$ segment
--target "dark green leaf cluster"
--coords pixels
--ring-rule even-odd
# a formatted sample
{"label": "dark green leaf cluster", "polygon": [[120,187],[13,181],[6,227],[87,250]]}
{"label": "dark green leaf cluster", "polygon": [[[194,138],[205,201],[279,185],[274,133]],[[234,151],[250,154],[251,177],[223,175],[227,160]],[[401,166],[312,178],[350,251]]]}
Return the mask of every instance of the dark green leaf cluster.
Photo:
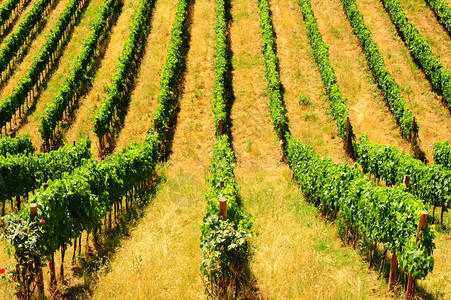
{"label": "dark green leaf cluster", "polygon": [[150,8],[153,4],[154,0],[141,0],[134,16],[131,27],[130,33],[126,41],[117,66],[113,80],[111,85],[106,88],[108,92],[94,116],[93,125],[94,131],[98,137],[104,136],[110,129],[110,124],[117,108],[123,106],[126,91],[132,77],[136,74],[136,67],[139,51],[145,44],[145,39],[147,35],[149,27],[149,21],[151,14]]}
{"label": "dark green leaf cluster", "polygon": [[434,160],[436,164],[439,164],[446,168],[451,169],[451,144],[447,141],[445,142],[438,142],[434,144],[433,153]]}
{"label": "dark green leaf cluster", "polygon": [[7,20],[11,17],[12,12],[18,5],[21,1],[22,0],[7,0],[3,2],[0,7],[0,26],[3,26]]}
{"label": "dark green leaf cluster", "polygon": [[444,25],[448,32],[451,33],[451,8],[445,0],[426,0],[426,1],[430,6],[433,10],[437,17],[439,18],[439,22]]}
{"label": "dark green leaf cluster", "polygon": [[37,0],[34,4],[30,11],[26,14],[23,20],[19,25],[16,31],[12,33],[9,37],[5,42],[0,52],[0,73],[6,70],[10,62],[17,54],[19,50],[23,45],[26,41],[31,32],[31,31],[42,18],[44,12],[47,7],[51,2],[50,0]]}
{"label": "dark green leaf cluster", "polygon": [[418,126],[417,122],[413,127],[413,113],[408,109],[405,101],[401,93],[398,85],[387,69],[386,70],[384,59],[380,53],[377,45],[373,40],[371,36],[371,32],[365,24],[364,21],[363,16],[359,11],[357,6],[354,0],[342,0],[342,2],[354,32],[357,36],[364,51],[371,70],[377,81],[380,88],[384,94],[389,104],[389,106],[396,119],[398,124],[401,128],[402,135],[407,138],[411,137],[412,132],[418,132]]}
{"label": "dark green leaf cluster", "polygon": [[121,0],[105,0],[104,4],[102,5],[95,21],[91,27],[90,33],[84,41],[81,52],[78,56],[68,76],[50,105],[44,111],[42,120],[39,127],[39,131],[43,140],[49,140],[52,136],[57,124],[63,117],[65,111],[70,102],[87,82],[91,80],[87,75],[88,70],[93,60],[95,54],[98,49],[101,38],[107,32],[108,28],[107,24],[117,11]]}
{"label": "dark green leaf cluster", "polygon": [[[337,79],[332,65],[329,58],[329,48],[322,38],[322,36],[317,24],[311,4],[310,0],[299,0],[299,4],[301,8],[302,13],[307,29],[307,35],[308,35],[315,59],[319,67],[322,80],[327,93],[331,102],[332,114],[336,120],[339,134],[342,139],[346,139],[346,129],[347,117],[349,114],[345,102],[347,101],[343,98],[337,83]],[[351,138],[354,136],[351,126],[350,131]]]}
{"label": "dark green leaf cluster", "polygon": [[0,156],[23,154],[27,155],[29,154],[33,154],[35,150],[32,143],[31,138],[29,134],[25,134],[14,138],[6,137],[0,140]]}
{"label": "dark green leaf cluster", "polygon": [[216,20],[215,31],[216,47],[215,70],[216,75],[215,78],[214,93],[213,106],[213,110],[215,122],[215,126],[216,130],[214,134],[219,135],[219,120],[221,120],[223,125],[223,132],[228,132],[229,125],[227,115],[227,90],[226,84],[229,70],[227,35],[227,27],[226,10],[227,0],[216,0],[217,5],[216,10]]}
{"label": "dark green leaf cluster", "polygon": [[[243,267],[247,262],[251,254],[251,247],[248,240],[253,234],[252,227],[254,218],[240,208],[238,201],[238,192],[239,188],[234,174],[234,170],[236,166],[234,162],[234,155],[226,135],[219,136],[214,146],[212,163],[210,167],[211,175],[210,183],[211,187],[210,191],[207,195],[207,212],[201,226],[201,245],[203,256],[201,267],[202,272],[206,278],[207,286],[214,290],[213,286],[218,286],[223,278],[230,278],[234,272]],[[219,199],[223,197],[227,199],[227,221],[222,221],[219,217]],[[221,188],[221,181],[225,182]]]}
{"label": "dark green leaf cluster", "polygon": [[361,165],[364,172],[368,172],[372,174],[377,178],[385,180],[387,185],[391,186],[402,184],[405,175],[410,175],[410,183],[408,187],[408,191],[432,205],[441,206],[451,208],[451,171],[439,165],[433,165],[427,166],[420,161],[404,153],[393,146],[388,146],[372,144],[366,135],[362,135],[356,145],[358,161]]}
{"label": "dark green leaf cluster", "polygon": [[257,0],[258,4],[260,20],[260,27],[263,39],[263,45],[262,50],[265,66],[265,73],[268,84],[269,98],[269,105],[274,128],[279,138],[284,140],[285,134],[288,130],[288,124],[285,112],[285,107],[282,98],[280,77],[278,67],[278,58],[276,54],[276,42],[273,29],[270,8],[269,4],[267,0]]}
{"label": "dark green leaf cluster", "polygon": [[0,126],[5,126],[7,122],[11,120],[12,117],[19,107],[24,104],[30,92],[39,81],[42,73],[46,68],[50,61],[53,54],[57,51],[59,44],[63,37],[69,25],[81,7],[82,0],[70,0],[69,2],[59,17],[56,24],[51,31],[46,37],[46,41],[38,53],[34,58],[32,63],[26,74],[21,79],[10,95],[0,103]]}
{"label": "dark green leaf cluster", "polygon": [[[36,218],[45,220],[43,231],[38,238],[38,253],[43,256],[49,255],[63,245],[71,243],[71,239],[77,237],[85,230],[91,231],[101,224],[102,219],[106,214],[109,208],[127,192],[149,177],[153,172],[158,161],[157,140],[156,135],[149,135],[143,143],[130,145],[114,156],[109,156],[102,163],[92,159],[70,173],[64,173],[61,179],[49,181],[46,189],[42,188],[38,190],[34,197],[30,199],[30,203],[37,203],[38,213]],[[25,206],[17,215],[12,216],[8,222],[8,226],[19,222],[19,220],[27,222],[32,218],[29,212],[29,207]],[[16,249],[20,246],[11,241]]]}
{"label": "dark green leaf cluster", "polygon": [[162,138],[168,128],[169,121],[176,107],[176,101],[177,87],[179,83],[179,74],[181,71],[183,66],[182,49],[187,37],[186,29],[188,16],[188,7],[191,0],[179,0],[177,5],[175,18],[171,32],[171,38],[167,56],[165,63],[162,69],[163,73],[161,79],[159,93],[157,100],[157,106],[153,116],[157,124],[158,132]]}
{"label": "dark green leaf cluster", "polygon": [[417,226],[421,212],[426,208],[423,202],[414,196],[405,192],[405,186],[392,188],[377,186],[356,167],[352,168],[346,164],[335,164],[329,159],[322,159],[313,149],[290,137],[287,144],[288,162],[304,192],[308,195],[308,199],[316,204],[323,210],[332,214],[336,213],[344,218],[347,226],[355,229],[374,243],[382,243],[384,247],[398,256],[399,263],[406,273],[411,273],[416,278],[423,278],[433,269],[434,263],[432,253],[435,246],[433,242],[434,235],[430,226],[423,231],[421,239],[416,243]]}
{"label": "dark green leaf cluster", "polygon": [[9,155],[6,157],[0,156],[0,202],[11,198],[15,196],[22,196],[33,190],[37,189],[44,183],[50,180],[61,178],[65,172],[70,172],[85,163],[87,159],[91,158],[91,152],[90,148],[91,144],[90,140],[83,139],[73,146],[69,145],[54,151],[47,153],[37,153],[33,155],[17,154],[19,155]]}
{"label": "dark green leaf cluster", "polygon": [[441,92],[449,107],[451,107],[451,73],[446,70],[440,59],[433,54],[427,42],[420,34],[416,28],[411,24],[398,0],[382,0],[386,8],[390,15],[392,20],[401,36],[405,42],[412,55],[419,63],[430,80],[435,89]]}

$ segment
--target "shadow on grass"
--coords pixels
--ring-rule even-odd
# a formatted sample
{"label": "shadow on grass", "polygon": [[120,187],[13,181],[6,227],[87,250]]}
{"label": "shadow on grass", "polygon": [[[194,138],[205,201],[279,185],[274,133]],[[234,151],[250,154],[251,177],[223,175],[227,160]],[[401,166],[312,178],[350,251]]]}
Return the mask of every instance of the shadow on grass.
{"label": "shadow on grass", "polygon": [[151,202],[151,200],[154,196],[160,183],[165,181],[165,177],[154,175],[151,179],[150,189],[139,191],[133,201],[134,205],[130,206],[127,211],[123,210],[113,222],[114,226],[111,231],[102,231],[99,235],[97,250],[89,247],[87,253],[79,257],[79,265],[72,267],[73,276],[79,283],[66,287],[65,291],[61,291],[57,298],[68,299],[87,299],[92,296],[93,290],[97,282],[98,276],[97,272],[101,269],[108,274],[110,266],[107,264],[111,260],[117,249],[125,238],[129,237],[134,228],[138,225],[140,220],[145,215],[145,210]]}

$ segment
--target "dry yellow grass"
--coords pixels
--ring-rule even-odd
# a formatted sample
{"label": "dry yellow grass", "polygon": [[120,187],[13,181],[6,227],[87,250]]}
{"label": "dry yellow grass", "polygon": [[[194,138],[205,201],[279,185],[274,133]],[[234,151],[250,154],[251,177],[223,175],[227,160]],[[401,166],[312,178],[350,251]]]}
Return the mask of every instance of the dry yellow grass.
{"label": "dry yellow grass", "polygon": [[130,105],[124,121],[124,126],[120,132],[116,142],[116,151],[133,142],[140,142],[145,138],[147,130],[151,127],[153,113],[157,104],[157,98],[160,85],[160,71],[166,58],[167,50],[169,44],[171,27],[175,16],[176,1],[161,0],[157,0],[155,6],[152,18],[150,33],[147,39],[147,44],[145,48],[145,52],[142,58],[140,69],[135,80],[136,85],[131,94]]}
{"label": "dry yellow grass", "polygon": [[[279,58],[281,82],[284,88],[284,100],[290,122],[290,129],[293,135],[311,146],[321,155],[325,157],[331,157],[336,163],[350,160],[345,151],[340,151],[343,146],[343,141],[337,135],[338,131],[335,121],[332,116],[327,114],[330,109],[330,101],[325,94],[318,67],[314,60],[313,53],[309,43],[301,13],[296,0],[284,0],[282,1],[271,1],[274,28],[277,38],[277,54]],[[310,100],[310,104],[299,103],[299,96]]]}
{"label": "dry yellow grass", "polygon": [[305,202],[298,185],[291,181],[289,172],[268,169],[255,172],[252,177],[237,177],[243,188],[241,194],[245,209],[256,217],[255,228],[261,234],[252,241],[256,249],[251,265],[251,269],[255,275],[262,298],[269,299],[389,299],[386,283],[382,280],[377,280],[377,273],[373,271],[368,271],[368,263],[363,261],[360,255],[351,247],[342,245],[336,236],[336,228],[334,224],[327,223],[319,216],[316,208]]}
{"label": "dry yellow grass", "polygon": [[432,91],[432,87],[422,71],[415,66],[407,48],[398,35],[394,26],[380,1],[359,0],[357,3],[361,12],[364,16],[366,24],[372,32],[373,40],[377,43],[386,63],[386,66],[400,86],[404,97],[410,110],[416,115],[420,128],[419,134],[421,142],[422,148],[426,153],[428,160],[432,161],[433,144],[439,140],[451,140],[451,115],[441,102],[441,98]]}
{"label": "dry yellow grass", "polygon": [[[237,171],[244,170],[248,171],[255,170],[260,170],[266,165],[286,169],[285,165],[278,163],[281,156],[277,138],[271,125],[266,88],[263,59],[261,52],[262,39],[259,27],[258,11],[256,1],[234,0],[231,12],[233,20],[230,30],[233,72],[233,87],[235,98],[231,112],[233,147],[236,153],[238,166]],[[247,175],[252,176],[252,172]]]}
{"label": "dry yellow grass", "polygon": [[355,132],[357,136],[363,133],[367,133],[372,141],[396,146],[409,153],[410,145],[401,139],[400,131],[393,116],[389,110],[385,100],[379,90],[373,79],[363,53],[348,21],[340,0],[327,0],[323,1],[313,0],[312,4],[315,14],[318,19],[318,25],[325,41],[330,47],[330,59],[335,70],[337,77],[338,84],[342,90],[343,96],[349,98],[346,104],[349,110],[351,121]]}
{"label": "dry yellow grass", "polygon": [[422,36],[428,41],[432,51],[435,55],[441,56],[440,59],[447,69],[449,71],[451,71],[451,48],[451,39],[446,29],[440,24],[431,8],[427,4],[425,0],[399,0],[404,9],[409,20],[419,31]]}
{"label": "dry yellow grass", "polygon": [[98,10],[103,3],[101,0],[90,0],[88,6],[84,12],[80,22],[73,31],[71,39],[65,48],[58,65],[51,77],[47,82],[47,87],[41,94],[37,102],[35,111],[27,117],[27,121],[18,131],[19,136],[21,134],[29,133],[32,139],[33,144],[37,147],[42,144],[42,141],[38,129],[41,120],[42,114],[47,106],[51,103],[54,97],[57,93],[59,89],[66,79],[69,72],[82,48],[83,41],[89,33],[91,25],[96,19]]}
{"label": "dry yellow grass", "polygon": [[116,23],[113,27],[109,37],[109,42],[105,51],[99,68],[96,73],[92,86],[87,94],[80,99],[80,108],[74,112],[75,118],[71,126],[65,134],[65,141],[69,143],[79,140],[88,136],[93,140],[92,147],[92,151],[94,155],[98,155],[99,151],[99,147],[98,140],[94,134],[92,124],[93,116],[104,97],[107,93],[105,87],[111,84],[118,63],[118,59],[121,54],[127,38],[130,32],[130,25],[138,5],[139,1],[127,0],[123,2],[123,9]]}
{"label": "dry yellow grass", "polygon": [[[176,168],[168,166],[173,172],[177,172],[177,176],[168,175],[164,183],[159,186],[158,191],[135,230],[131,232],[130,238],[122,243],[120,247],[107,265],[104,273],[99,273],[100,278],[93,294],[93,299],[194,299],[203,298],[203,287],[199,270],[201,255],[199,244],[200,238],[199,226],[206,209],[205,194],[208,189],[206,178],[199,173],[186,168]],[[158,170],[160,174],[165,174],[167,168]]]}
{"label": "dry yellow grass", "polygon": [[[434,270],[424,279],[418,282],[419,288],[425,290],[428,296],[429,294],[431,299],[447,299],[447,300],[451,299],[451,240],[449,232],[438,233],[434,241],[436,245],[436,248],[433,255],[435,260]],[[448,221],[447,225],[449,229],[451,223]]]}
{"label": "dry yellow grass", "polygon": [[[157,171],[166,179],[159,187],[156,195],[136,229],[132,232],[129,240],[125,241],[111,261],[110,267],[100,279],[94,293],[95,299],[192,299],[205,298],[203,285],[199,268],[201,260],[200,237],[199,227],[206,212],[205,194],[209,187],[207,177],[214,141],[214,125],[211,104],[214,72],[213,68],[214,36],[214,9],[208,0],[197,0],[192,7],[191,41],[187,57],[186,79],[184,83],[184,92],[180,99],[180,109],[173,145],[173,152],[168,163]],[[134,127],[146,129],[151,123],[150,117],[145,118],[145,114],[142,110],[141,121],[134,119]],[[168,9],[169,1],[163,3],[159,1],[156,8],[160,5]],[[153,20],[157,24],[162,21],[160,15]],[[136,138],[127,134],[128,142]],[[135,95],[143,90],[135,89]],[[147,51],[153,51],[151,46]]]}
{"label": "dry yellow grass", "polygon": [[49,13],[47,21],[45,26],[39,35],[35,38],[33,42],[29,45],[27,53],[23,58],[21,63],[16,65],[14,72],[6,84],[6,85],[1,88],[0,93],[0,99],[4,99],[10,95],[13,90],[18,84],[20,80],[27,72],[33,62],[34,58],[38,53],[46,40],[46,34],[47,36],[56,23],[61,13],[64,9],[66,5],[69,1],[65,0],[61,0],[53,10]]}

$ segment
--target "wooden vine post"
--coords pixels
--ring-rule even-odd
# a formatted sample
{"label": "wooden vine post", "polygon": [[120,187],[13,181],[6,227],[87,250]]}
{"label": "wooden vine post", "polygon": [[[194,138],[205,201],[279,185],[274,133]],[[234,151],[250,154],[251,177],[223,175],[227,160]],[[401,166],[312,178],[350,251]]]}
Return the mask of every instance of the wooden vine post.
{"label": "wooden vine post", "polygon": [[220,214],[220,218],[225,221],[227,221],[227,199],[225,197],[221,197],[219,200]]}
{"label": "wooden vine post", "polygon": [[404,183],[406,187],[406,191],[407,193],[408,189],[410,182],[410,177],[409,175],[405,175],[403,179],[403,185]]}
{"label": "wooden vine post", "polygon": [[[397,257],[395,253],[393,253],[391,262],[389,278],[389,291],[392,292],[394,291],[394,288],[396,276],[397,271],[398,263]],[[406,185],[406,191],[408,187],[410,182],[410,177],[409,175],[405,175],[402,183]]]}
{"label": "wooden vine post", "polygon": [[[426,228],[427,224],[427,220],[428,212],[424,210],[421,214],[418,226],[416,237],[416,241],[417,243],[420,239],[421,232]],[[412,275],[413,274],[409,274],[409,277],[407,286],[405,300],[409,300],[414,298],[415,290],[415,280]]]}
{"label": "wooden vine post", "polygon": [[219,135],[223,135],[223,128],[222,119],[219,119]]}
{"label": "wooden vine post", "polygon": [[396,254],[393,253],[391,262],[389,278],[389,291],[392,292],[394,291],[394,287],[396,276],[397,269],[398,265],[398,262]]}
{"label": "wooden vine post", "polygon": [[[40,265],[40,262],[35,261],[35,267],[38,268],[38,274],[36,280],[38,292],[38,299],[44,299],[44,282],[42,268]],[[31,203],[29,209],[30,209],[30,213],[33,218],[37,215],[37,207],[36,203]]]}
{"label": "wooden vine post", "polygon": [[345,147],[346,151],[350,152],[351,151],[350,146],[351,148],[351,144],[350,139],[351,141],[350,132],[350,120],[349,116],[347,116],[346,121],[346,132],[345,143]]}
{"label": "wooden vine post", "polygon": [[411,135],[411,142],[413,147],[415,145],[416,131],[415,126],[416,128],[415,124],[416,126],[416,119],[414,115],[413,118],[412,126]]}

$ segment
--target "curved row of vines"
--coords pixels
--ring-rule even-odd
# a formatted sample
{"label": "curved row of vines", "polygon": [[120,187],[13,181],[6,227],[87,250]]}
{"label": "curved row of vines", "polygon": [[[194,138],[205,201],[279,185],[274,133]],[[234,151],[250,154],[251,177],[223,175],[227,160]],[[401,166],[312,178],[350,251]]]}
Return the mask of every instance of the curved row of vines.
{"label": "curved row of vines", "polygon": [[[254,234],[252,230],[253,218],[240,207],[238,200],[238,193],[239,189],[234,172],[236,167],[235,158],[229,139],[230,131],[230,117],[228,113],[230,98],[228,94],[230,79],[229,47],[227,37],[229,8],[230,4],[228,0],[216,0],[216,14],[215,37],[216,41],[215,78],[213,110],[216,126],[215,134],[216,138],[210,170],[211,174],[210,181],[210,191],[206,194],[207,204],[207,211],[201,226],[201,241],[202,257],[201,270],[205,279],[206,293],[214,298],[225,299],[235,296],[239,293],[241,283],[245,280],[243,270],[248,264],[251,254],[251,247],[248,239]],[[220,201],[226,204],[226,214],[220,217]]]}
{"label": "curved row of vines", "polygon": [[[405,186],[393,188],[377,186],[356,167],[351,167],[346,164],[335,164],[329,159],[323,159],[310,147],[292,137],[288,130],[282,133],[286,140],[285,149],[288,163],[309,201],[316,205],[329,218],[336,219],[340,231],[344,232],[343,239],[351,236],[355,239],[362,238],[374,245],[381,243],[384,247],[398,257],[400,267],[415,278],[423,278],[433,269],[434,263],[432,253],[435,246],[433,241],[434,233],[430,226],[421,231],[421,237],[416,242],[417,226],[421,216],[425,211],[425,205],[421,200],[405,191]],[[275,43],[274,33],[268,29],[272,28],[269,5],[268,0],[258,0],[259,4],[263,43],[267,45],[267,40],[271,40]],[[309,36],[315,34],[318,42],[322,45],[319,33],[309,0],[299,0],[308,28]],[[278,107],[270,106],[271,110],[279,109],[277,113],[272,112],[272,116],[285,113],[282,100]],[[327,46],[321,53],[327,57]],[[270,60],[271,56],[264,55],[265,60]],[[315,50],[315,43],[311,43]],[[270,85],[271,78],[267,78]]]}
{"label": "curved row of vines", "polygon": [[81,52],[78,56],[68,76],[51,103],[43,112],[42,119],[38,129],[41,135],[42,140],[46,141],[47,147],[49,146],[49,142],[55,134],[55,130],[57,126],[62,120],[64,116],[74,105],[82,91],[82,88],[92,81],[92,77],[89,75],[89,71],[92,67],[94,57],[98,52],[103,39],[108,34],[112,21],[120,8],[121,0],[105,0],[95,21],[92,26],[89,34],[84,41]]}
{"label": "curved row of vines", "polygon": [[386,69],[384,60],[379,50],[377,45],[373,40],[371,36],[371,32],[365,24],[364,21],[363,16],[359,11],[357,6],[354,0],[341,0],[354,32],[357,36],[363,49],[370,68],[379,86],[382,91],[397,122],[401,129],[402,137],[409,139],[418,135],[418,125],[414,117],[413,113],[409,110],[398,85],[388,70]]}
{"label": "curved row of vines", "polygon": [[69,32],[73,29],[75,22],[80,16],[83,8],[89,0],[70,0],[63,11],[60,15],[55,25],[47,36],[45,42],[33,60],[32,64],[8,97],[0,102],[0,127],[5,127],[5,136],[7,133],[6,124],[12,120],[18,109],[20,117],[21,111],[25,111],[25,105],[28,105],[29,98],[34,100],[35,96],[35,89],[38,92],[42,87],[43,82],[49,71],[54,64],[64,43],[67,41]]}
{"label": "curved row of vines", "polygon": [[388,12],[400,35],[405,42],[412,55],[419,63],[435,89],[442,93],[443,97],[449,108],[451,108],[451,74],[444,66],[438,57],[433,54],[426,40],[412,24],[408,19],[401,5],[398,0],[381,0]]}

